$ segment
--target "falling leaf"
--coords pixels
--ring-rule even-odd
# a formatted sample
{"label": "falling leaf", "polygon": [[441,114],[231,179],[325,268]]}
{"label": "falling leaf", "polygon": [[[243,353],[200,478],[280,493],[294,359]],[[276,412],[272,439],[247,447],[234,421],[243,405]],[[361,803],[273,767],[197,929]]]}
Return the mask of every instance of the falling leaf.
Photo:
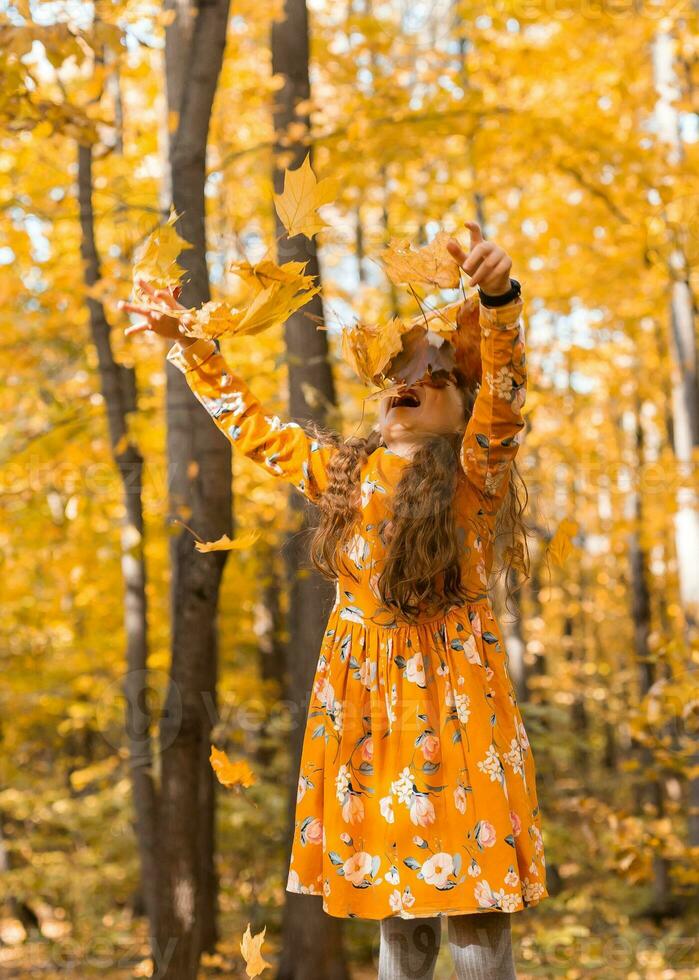
{"label": "falling leaf", "polygon": [[294,170],[286,170],[284,176],[284,189],[281,195],[274,194],[274,199],[276,211],[290,238],[302,233],[310,238],[324,227],[325,223],[316,212],[318,208],[333,201],[337,192],[337,184],[335,180],[328,178],[318,181],[311,167],[309,151],[300,167]]}
{"label": "falling leaf", "polygon": [[217,551],[242,550],[251,547],[260,537],[260,531],[254,530],[234,539],[230,539],[227,535],[223,535],[215,541],[211,542],[205,542],[198,540],[195,543],[196,550],[202,553],[206,553]]}
{"label": "falling leaf", "polygon": [[572,538],[577,532],[579,527],[577,523],[568,519],[564,519],[559,525],[548,546],[548,551],[556,564],[562,567],[572,551]]}
{"label": "falling leaf", "polygon": [[106,759],[82,769],[74,770],[70,773],[70,782],[73,789],[77,792],[81,792],[91,783],[104,778],[111,776],[116,768],[121,764],[121,760],[118,755],[110,756]]}
{"label": "falling leaf", "polygon": [[223,535],[214,542],[204,542],[194,530],[182,520],[175,518],[172,524],[180,524],[188,531],[192,534],[195,539],[195,546],[198,551],[202,553],[206,553],[214,551],[233,550],[241,550],[251,546],[259,539],[261,531],[257,530],[251,531],[244,535],[231,539],[227,535]]}
{"label": "falling leaf", "polygon": [[247,261],[234,261],[228,269],[247,283],[255,287],[259,290],[272,285],[277,282],[282,283],[299,282],[299,288],[308,288],[313,284],[314,276],[304,275],[307,262],[298,262],[292,261],[285,263],[281,266],[270,260],[265,259],[253,265]]}
{"label": "falling leaf", "polygon": [[383,326],[366,325],[359,323],[345,328],[342,333],[342,355],[351,364],[358,375],[368,384],[377,383],[389,362],[402,349],[402,336],[410,327],[399,318],[394,317]]}
{"label": "falling leaf", "polygon": [[176,261],[182,251],[194,247],[179,235],[174,226],[180,215],[172,208],[167,221],[150,234],[137,251],[132,269],[135,296],[146,298],[138,284],[138,279],[143,279],[157,289],[165,289],[180,284],[181,278],[185,271]]}
{"label": "falling leaf", "polygon": [[379,254],[391,281],[396,284],[418,283],[445,288],[456,288],[460,282],[460,268],[446,247],[446,243],[455,237],[451,234],[441,230],[428,245],[417,249],[406,239],[392,239],[387,247]]}
{"label": "falling leaf", "polygon": [[418,324],[404,337],[401,351],[391,362],[387,374],[393,380],[398,380],[409,386],[427,375],[453,371],[455,364],[454,349],[450,343],[443,342],[439,347],[429,341],[429,333],[423,326]]}
{"label": "falling leaf", "polygon": [[219,782],[227,788],[231,788],[239,785],[247,788],[251,786],[257,781],[254,773],[245,760],[231,761],[225,752],[212,745],[209,760]]}
{"label": "falling leaf", "polygon": [[223,336],[254,335],[284,322],[295,312],[307,303],[321,290],[319,286],[307,287],[312,277],[300,275],[287,281],[276,281],[259,291],[245,308],[239,309],[224,301],[209,301],[199,308],[175,310],[171,314],[183,320],[184,332],[189,336],[198,338],[215,339]]}
{"label": "falling leaf", "polygon": [[302,288],[299,293],[299,280],[281,283],[275,283],[261,291],[243,313],[236,319],[230,332],[237,334],[255,334],[284,322],[321,290],[317,285],[307,289]]}
{"label": "falling leaf", "polygon": [[246,972],[248,977],[255,977],[261,974],[265,968],[270,967],[273,965],[262,958],[261,948],[266,931],[266,926],[253,937],[251,933],[250,924],[249,922],[240,945],[242,955],[246,963]]}

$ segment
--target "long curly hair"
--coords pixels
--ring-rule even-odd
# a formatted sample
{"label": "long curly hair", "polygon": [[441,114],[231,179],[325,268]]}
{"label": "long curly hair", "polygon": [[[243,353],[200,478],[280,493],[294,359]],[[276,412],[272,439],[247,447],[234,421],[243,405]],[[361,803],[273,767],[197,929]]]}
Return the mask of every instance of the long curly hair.
{"label": "long curly hair", "polygon": [[[461,470],[459,451],[477,391],[458,369],[453,373],[464,404],[464,427],[449,436],[434,436],[424,441],[403,470],[392,497],[392,517],[385,531],[386,557],[376,588],[383,604],[410,622],[426,607],[436,615],[472,599],[462,582],[459,557],[460,542],[454,511],[454,498]],[[327,579],[335,579],[343,573],[358,581],[357,571],[344,560],[361,518],[361,469],[368,458],[384,442],[377,427],[366,437],[343,437],[310,423],[310,431],[321,444],[336,446],[328,465],[328,485],[317,501],[320,517],[310,543],[311,564]],[[522,517],[529,498],[526,486],[514,462],[510,468],[507,492],[496,517],[494,534],[504,561],[492,576],[504,575],[507,600],[514,595],[512,569],[528,578],[530,563],[527,536],[530,531]]]}

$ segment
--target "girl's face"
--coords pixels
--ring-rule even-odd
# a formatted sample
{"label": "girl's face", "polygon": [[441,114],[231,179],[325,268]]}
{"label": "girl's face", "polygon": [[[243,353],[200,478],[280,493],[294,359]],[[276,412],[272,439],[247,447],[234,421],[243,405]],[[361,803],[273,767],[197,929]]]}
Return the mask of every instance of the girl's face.
{"label": "girl's face", "polygon": [[454,434],[463,427],[465,419],[465,406],[461,391],[452,379],[441,381],[426,379],[406,386],[381,400],[379,411],[379,427],[385,444],[391,449],[395,445],[416,444],[430,436]]}

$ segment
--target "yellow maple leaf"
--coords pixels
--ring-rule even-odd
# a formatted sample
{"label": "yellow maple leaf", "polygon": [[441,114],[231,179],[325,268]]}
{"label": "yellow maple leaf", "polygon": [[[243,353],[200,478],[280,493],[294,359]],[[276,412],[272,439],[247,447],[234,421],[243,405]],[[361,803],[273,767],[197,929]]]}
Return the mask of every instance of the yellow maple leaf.
{"label": "yellow maple leaf", "polygon": [[446,243],[455,236],[441,230],[428,245],[415,249],[407,239],[391,239],[387,248],[380,253],[380,257],[386,269],[387,276],[396,284],[418,283],[445,288],[455,288],[460,283],[460,267],[446,248]]}
{"label": "yellow maple leaf", "polygon": [[251,933],[250,924],[249,922],[240,945],[242,955],[246,963],[246,972],[248,977],[255,977],[260,975],[266,967],[272,967],[272,964],[264,960],[262,956],[261,948],[266,931],[266,926],[253,937]]}
{"label": "yellow maple leaf", "polygon": [[246,788],[256,783],[256,776],[245,760],[231,761],[223,750],[218,749],[212,745],[209,760],[219,782],[228,788],[240,785]]}
{"label": "yellow maple leaf", "polygon": [[565,518],[559,525],[548,546],[548,551],[555,563],[562,567],[573,549],[572,538],[578,531],[579,525],[575,522]]}
{"label": "yellow maple leaf", "polygon": [[401,350],[403,334],[410,329],[409,324],[394,316],[387,324],[380,326],[363,324],[359,323],[343,329],[341,341],[342,355],[351,365],[359,376],[368,384],[375,383],[393,357]]}
{"label": "yellow maple leaf", "polygon": [[243,334],[255,334],[284,322],[297,310],[310,301],[321,290],[318,285],[299,291],[299,280],[293,280],[289,282],[274,283],[262,290],[253,300],[247,308],[237,314],[228,333]]}
{"label": "yellow maple leaf", "polygon": [[215,541],[211,542],[205,542],[198,540],[195,543],[196,550],[202,553],[207,553],[215,551],[234,550],[242,550],[250,547],[260,538],[260,531],[254,530],[234,539],[230,539],[227,535],[223,535]]}
{"label": "yellow maple leaf", "polygon": [[259,290],[269,286],[276,282],[283,283],[298,282],[298,289],[311,287],[314,277],[303,275],[308,262],[298,262],[292,261],[279,265],[271,260],[265,259],[253,265],[245,260],[232,262],[229,269],[246,283]]}
{"label": "yellow maple leaf", "polygon": [[194,246],[179,235],[174,226],[180,215],[172,208],[167,221],[152,232],[136,251],[132,271],[135,296],[141,297],[142,291],[138,285],[138,279],[144,279],[157,289],[165,289],[180,284],[181,278],[185,271],[176,261],[181,252]]}
{"label": "yellow maple leaf", "polygon": [[310,238],[324,227],[325,223],[317,212],[318,208],[333,201],[337,192],[337,183],[334,179],[328,178],[318,181],[311,167],[309,151],[300,167],[294,170],[285,169],[283,193],[274,197],[276,211],[290,238],[302,233]]}
{"label": "yellow maple leaf", "polygon": [[170,310],[171,315],[180,318],[183,322],[185,334],[192,337],[214,339],[224,336],[253,335],[282,323],[320,291],[319,285],[308,288],[314,277],[302,275],[289,276],[287,281],[273,281],[267,286],[259,290],[247,306],[239,308],[224,300],[208,301],[198,308]]}

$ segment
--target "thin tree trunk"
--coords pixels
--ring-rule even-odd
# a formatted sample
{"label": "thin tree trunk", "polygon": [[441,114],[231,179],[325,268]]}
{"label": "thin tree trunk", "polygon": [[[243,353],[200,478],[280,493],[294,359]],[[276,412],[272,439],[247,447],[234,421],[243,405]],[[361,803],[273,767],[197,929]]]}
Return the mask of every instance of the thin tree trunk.
{"label": "thin tree trunk", "polygon": [[[217,711],[218,638],[216,616],[226,552],[199,554],[189,530],[171,538],[172,661],[164,715],[161,724],[162,781],[159,826],[162,842],[160,887],[163,910],[159,952],[169,960],[160,975],[179,980],[195,980],[202,951],[215,949],[217,881],[214,864],[215,782],[208,760],[211,734]],[[177,16],[166,30],[165,57],[168,116],[178,122],[169,149],[169,180],[173,205],[180,216],[176,229],[193,247],[180,254],[179,261],[186,271],[181,300],[187,306],[199,306],[210,299],[206,252],[205,203],[205,168],[209,123],[225,48],[230,0],[196,4],[174,0],[163,5]],[[232,533],[231,446],[196,400],[180,370],[167,363],[168,474],[171,516],[184,518],[205,541]]]}
{"label": "thin tree trunk", "polygon": [[[288,844],[293,836],[298,771],[304,731],[303,721],[319,649],[333,595],[331,585],[305,566],[307,535],[296,532],[288,542],[286,555],[290,586],[288,648],[294,667],[289,673],[289,696],[299,707],[299,723],[292,736],[292,772],[288,800]],[[286,134],[291,123],[304,124],[308,133],[309,120],[306,114],[297,115],[294,108],[310,98],[308,17],[305,0],[285,0],[285,19],[272,23],[272,71],[284,76],[284,85],[277,93],[274,115],[275,139],[273,182],[276,193],[282,192],[284,167],[280,165],[279,154],[285,167],[296,168],[310,147],[297,136],[291,141]],[[283,921],[283,935],[278,980],[344,980],[348,976],[342,944],[341,921],[322,912],[321,899],[287,892]],[[312,420],[324,426],[327,410],[336,400],[325,332],[318,330],[307,314],[323,317],[321,296],[316,296],[306,309],[291,316],[285,326],[289,379],[289,414],[296,421]],[[315,241],[298,236],[283,244],[283,259],[307,262],[307,272],[318,277],[319,269]],[[296,526],[307,529],[311,509],[295,491],[290,498]],[[308,386],[322,394],[309,405],[304,396]],[[284,228],[276,218],[277,236],[284,236]]]}
{"label": "thin tree trunk", "polygon": [[[518,702],[522,703],[526,701],[529,695],[525,659],[526,646],[520,608],[522,592],[514,592],[518,584],[516,572],[511,568],[498,579],[496,594],[499,609],[498,617],[502,627],[504,644],[507,652],[507,665]],[[513,590],[513,598],[508,600],[508,589]]]}
{"label": "thin tree trunk", "polygon": [[[644,445],[639,402],[636,406],[635,458],[637,467],[635,490],[631,499],[631,509],[632,529],[629,535],[629,555],[632,607],[631,611],[634,634],[634,648],[638,672],[640,697],[644,697],[655,682],[655,666],[649,643],[651,624],[651,602],[648,584],[648,559],[641,543],[641,531],[644,521],[643,499],[641,485]],[[641,765],[636,792],[636,801],[639,812],[647,805],[651,806],[657,820],[664,814],[663,786],[658,779],[647,777],[654,767],[653,751],[642,744],[638,749]],[[653,859],[653,907],[659,911],[668,907],[671,890],[670,885],[669,862],[656,853]]]}
{"label": "thin tree trunk", "polygon": [[[286,682],[285,669],[286,650],[282,637],[282,612],[280,603],[282,583],[275,550],[269,547],[260,550],[259,594],[254,610],[254,631],[258,641],[259,667],[262,680],[266,682],[273,681],[279,696],[283,694]],[[274,757],[276,749],[272,739],[263,730],[261,739],[258,735],[255,750],[258,762],[263,767],[268,765]]]}
{"label": "thin tree trunk", "polygon": [[[156,836],[156,791],[153,778],[150,730],[152,719],[148,706],[146,573],[144,551],[144,528],[142,508],[142,483],[143,459],[136,446],[128,439],[127,413],[136,409],[136,383],[134,370],[116,362],[111,345],[110,328],[103,306],[98,300],[88,296],[87,301],[92,338],[97,352],[102,394],[105,401],[111,449],[122,481],[125,515],[121,531],[122,573],[125,587],[124,620],[126,639],[126,669],[123,684],[126,706],[125,726],[127,735],[137,843],[139,852],[142,892],[152,937],[157,936],[158,924],[157,871],[155,847]],[[78,189],[81,235],[81,252],[86,286],[92,287],[100,277],[100,263],[95,240],[92,194],[92,146],[81,144],[78,148]]]}

